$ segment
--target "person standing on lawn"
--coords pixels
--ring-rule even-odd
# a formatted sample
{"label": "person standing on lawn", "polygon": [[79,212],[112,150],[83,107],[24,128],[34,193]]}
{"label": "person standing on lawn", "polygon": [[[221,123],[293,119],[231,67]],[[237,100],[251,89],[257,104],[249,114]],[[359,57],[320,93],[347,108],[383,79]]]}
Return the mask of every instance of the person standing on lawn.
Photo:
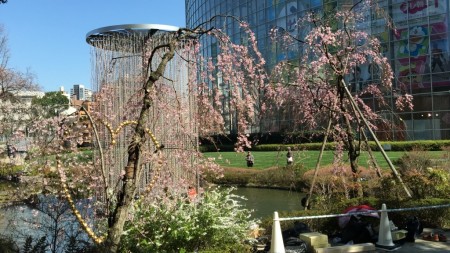
{"label": "person standing on lawn", "polygon": [[287,165],[289,165],[293,164],[293,156],[292,151],[290,147],[288,147],[288,151],[286,155],[287,159]]}
{"label": "person standing on lawn", "polygon": [[254,162],[254,158],[250,151],[249,150],[246,156],[247,166],[249,167],[253,167]]}

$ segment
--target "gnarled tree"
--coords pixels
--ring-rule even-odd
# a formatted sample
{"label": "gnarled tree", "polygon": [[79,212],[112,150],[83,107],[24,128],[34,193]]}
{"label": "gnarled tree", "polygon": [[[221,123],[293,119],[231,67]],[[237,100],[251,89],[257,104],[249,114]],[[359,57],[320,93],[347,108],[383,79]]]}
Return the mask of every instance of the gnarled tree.
{"label": "gnarled tree", "polygon": [[[239,22],[248,40],[244,45],[236,45],[220,30],[209,26],[210,21],[194,29],[180,29],[162,34],[163,38],[144,36],[143,43],[132,45],[133,49],[121,50],[125,55],[114,55],[106,61],[95,64],[104,73],[96,81],[100,86],[91,110],[82,109],[79,114],[90,119],[96,152],[94,163],[81,164],[73,154],[70,158],[60,154],[58,167],[61,177],[64,193],[69,200],[75,214],[91,238],[108,252],[118,252],[125,222],[129,221],[136,199],[150,203],[154,201],[171,201],[167,196],[186,193],[188,186],[196,184],[205,171],[220,173],[217,166],[202,158],[197,149],[199,132],[203,136],[224,133],[224,126],[222,100],[225,92],[229,99],[228,109],[236,115],[240,143],[237,147],[248,144],[244,134],[262,106],[259,95],[267,82],[263,59],[257,49],[255,37],[246,24]],[[54,121],[48,119],[36,130],[48,134],[48,125],[53,125],[52,132],[58,136],[49,143],[46,134],[40,134],[36,140],[46,144],[48,153],[60,153],[61,148],[71,148],[67,144],[71,144],[75,152],[77,133],[72,120],[59,118]],[[73,192],[81,190],[92,196],[102,217],[95,217],[90,223],[75,207],[77,201],[72,199]],[[221,50],[216,59],[204,59],[200,57],[201,39],[207,35],[216,41]],[[187,81],[180,90],[179,80]],[[121,74],[130,70],[137,75]],[[187,71],[183,71],[183,65],[188,65]],[[117,108],[119,99],[123,106]],[[96,223],[95,231],[90,227]],[[139,52],[132,51],[139,46]],[[219,87],[229,87],[226,91]],[[118,143],[126,144],[120,147]]]}
{"label": "gnarled tree", "polygon": [[[280,29],[274,29],[273,32],[276,43],[296,48],[301,56],[299,60],[290,60],[284,61],[277,65],[273,71],[273,80],[267,90],[277,106],[286,106],[297,109],[293,117],[294,128],[304,128],[314,131],[324,137],[324,143],[330,138],[336,143],[335,162],[336,173],[342,170],[344,161],[348,159],[356,188],[347,192],[354,196],[362,194],[359,182],[358,158],[365,142],[369,149],[367,132],[373,133],[379,123],[389,121],[383,117],[382,111],[396,112],[388,100],[395,98],[394,106],[399,110],[412,106],[412,97],[399,85],[394,89],[393,84],[394,75],[388,59],[383,56],[379,40],[368,32],[365,25],[370,23],[370,11],[378,11],[376,1],[362,0],[353,5],[343,5],[329,12],[317,13],[309,13],[299,20],[297,25],[304,37],[299,38],[291,35]],[[363,65],[370,65],[380,70],[379,75],[362,84],[358,75]],[[389,26],[389,20],[386,18],[386,25]],[[395,168],[391,167],[393,171],[397,176]],[[346,150],[348,156],[343,156]],[[370,136],[376,140],[375,135]],[[320,162],[319,158],[317,168]]]}

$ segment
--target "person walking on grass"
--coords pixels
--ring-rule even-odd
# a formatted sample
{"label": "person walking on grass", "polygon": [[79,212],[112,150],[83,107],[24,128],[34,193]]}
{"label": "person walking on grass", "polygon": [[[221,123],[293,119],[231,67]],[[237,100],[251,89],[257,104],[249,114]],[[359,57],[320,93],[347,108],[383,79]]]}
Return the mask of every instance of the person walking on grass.
{"label": "person walking on grass", "polygon": [[250,151],[248,151],[246,156],[247,166],[248,167],[253,167],[254,162],[254,158]]}
{"label": "person walking on grass", "polygon": [[287,165],[289,165],[293,164],[293,156],[292,151],[290,147],[286,148],[288,149],[288,151],[286,155],[287,159]]}

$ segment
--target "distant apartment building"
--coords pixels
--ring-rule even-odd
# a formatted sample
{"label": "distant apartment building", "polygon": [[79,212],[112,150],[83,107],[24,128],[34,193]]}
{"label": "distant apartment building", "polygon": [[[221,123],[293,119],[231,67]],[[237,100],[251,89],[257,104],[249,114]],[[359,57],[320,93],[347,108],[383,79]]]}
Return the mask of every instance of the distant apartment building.
{"label": "distant apartment building", "polygon": [[15,93],[16,98],[20,101],[20,103],[30,108],[33,98],[42,98],[45,94],[44,92],[40,91],[18,91],[16,95]]}
{"label": "distant apartment building", "polygon": [[41,98],[46,94],[41,91],[16,91],[11,99],[4,100],[0,100],[0,141],[4,141],[10,136],[19,131],[27,133],[27,125],[31,117],[31,112],[32,100],[35,98]]}
{"label": "distant apartment building", "polygon": [[71,100],[71,95],[66,92],[64,86],[60,86],[59,92],[63,93],[61,94],[65,96],[66,96],[69,101]]}
{"label": "distant apartment building", "polygon": [[79,84],[75,84],[70,90],[70,95],[72,99],[74,99],[84,101],[92,101],[92,90],[89,89],[84,87],[84,85]]}

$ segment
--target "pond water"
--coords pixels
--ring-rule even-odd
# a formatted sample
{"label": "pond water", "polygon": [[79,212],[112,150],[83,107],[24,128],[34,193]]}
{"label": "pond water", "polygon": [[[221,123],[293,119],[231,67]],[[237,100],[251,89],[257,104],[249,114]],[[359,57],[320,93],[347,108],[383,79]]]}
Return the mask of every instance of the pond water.
{"label": "pond water", "polygon": [[233,191],[234,194],[245,197],[247,200],[243,202],[243,203],[247,209],[254,209],[253,218],[263,218],[268,216],[273,217],[273,213],[276,211],[285,211],[302,210],[301,200],[305,195],[304,193],[285,190],[276,189],[254,188],[245,187],[241,187]]}
{"label": "pond water", "polygon": [[[255,210],[252,214],[252,218],[260,218],[273,217],[273,213],[276,211],[287,211],[300,210],[302,209],[301,200],[305,195],[304,193],[277,189],[251,188],[241,187],[235,189],[232,193],[243,197],[247,200],[241,200],[241,204],[243,204],[245,208]],[[33,225],[24,221],[32,219],[36,215],[36,211],[25,205],[18,205],[14,206],[0,208],[0,234],[10,234],[7,232],[12,232],[10,221],[15,223],[16,232],[20,232],[22,234],[33,234],[36,236],[40,232],[34,231]],[[13,195],[14,189],[20,188],[22,184],[16,184],[4,181],[0,181],[0,195],[3,195],[3,201],[7,202],[7,199]],[[70,224],[77,224],[72,219]],[[40,223],[48,223],[43,220],[40,220]],[[18,227],[20,231],[16,231]]]}
{"label": "pond water", "polygon": [[[63,252],[67,244],[69,236],[73,236],[76,240],[85,241],[89,240],[84,233],[79,233],[80,227],[72,213],[69,206],[66,201],[62,201],[55,196],[51,196],[37,195],[36,200],[32,205],[28,205],[22,202],[16,202],[19,200],[13,197],[15,193],[29,190],[29,185],[14,183],[7,181],[0,181],[0,196],[2,197],[0,203],[0,235],[13,238],[18,245],[23,245],[27,236],[32,236],[35,243],[42,235],[47,237],[47,243],[51,243],[49,247],[56,252]],[[79,205],[84,206],[89,206],[89,201],[84,201]],[[12,201],[17,204],[11,205],[4,205]]]}
{"label": "pond water", "polygon": [[[287,211],[300,210],[302,209],[301,200],[305,195],[304,193],[278,189],[255,188],[249,187],[239,187],[232,192],[247,199],[241,202],[248,209],[253,209],[254,211],[252,216],[255,218],[262,218],[268,216],[272,217],[275,211]],[[0,205],[3,199],[6,203],[13,194],[14,190],[23,186],[23,185],[4,181],[0,181]],[[0,228],[6,222],[5,217],[13,208],[2,209],[0,213]],[[28,209],[25,205],[20,205],[22,212],[24,208]],[[13,214],[16,211],[12,211]]]}
{"label": "pond water", "polygon": [[23,243],[27,235],[32,235],[36,237],[44,236],[38,229],[34,229],[36,218],[32,215],[34,214],[33,210],[25,205],[19,205],[17,206],[13,206],[5,207],[1,209],[0,218],[0,233],[5,236],[13,236],[18,243]]}

